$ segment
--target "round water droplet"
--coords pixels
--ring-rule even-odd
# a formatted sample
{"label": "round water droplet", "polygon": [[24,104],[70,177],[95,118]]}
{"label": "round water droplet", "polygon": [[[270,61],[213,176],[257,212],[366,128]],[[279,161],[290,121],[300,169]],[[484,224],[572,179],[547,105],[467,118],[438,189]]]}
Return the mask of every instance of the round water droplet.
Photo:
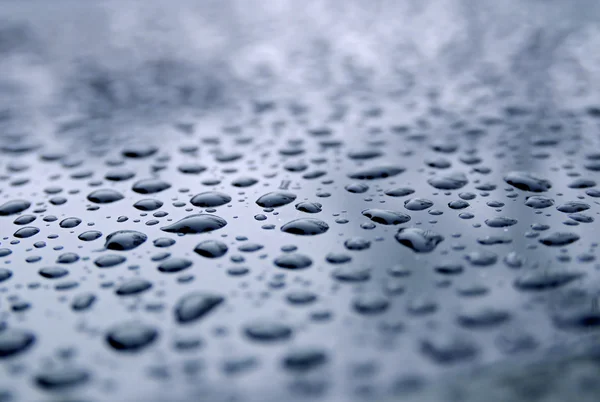
{"label": "round water droplet", "polygon": [[427,209],[433,206],[433,202],[429,200],[421,198],[412,198],[405,201],[404,200],[404,205],[406,209],[413,211],[420,211],[426,209]]}
{"label": "round water droplet", "polygon": [[73,387],[80,386],[88,382],[91,377],[90,373],[83,369],[70,367],[68,368],[62,368],[58,369],[54,368],[38,374],[35,377],[35,383],[41,388],[47,390],[63,390],[73,388]]}
{"label": "round water droplet", "polygon": [[136,202],[133,206],[137,209],[143,211],[153,211],[162,207],[163,206],[163,202],[159,200],[153,199],[143,199],[141,200]]}
{"label": "round water droplet", "polygon": [[102,233],[98,231],[92,230],[91,231],[87,231],[82,233],[78,236],[78,239],[84,241],[92,241],[102,237]]}
{"label": "round water droplet", "polygon": [[568,245],[575,242],[580,239],[580,236],[574,233],[570,232],[556,232],[549,235],[539,239],[539,242],[547,246],[554,247],[560,247]]}
{"label": "round water droplet", "polygon": [[198,254],[207,258],[217,258],[221,257],[227,253],[228,249],[226,244],[220,241],[216,240],[206,240],[196,245],[194,251]]}
{"label": "round water droplet", "polygon": [[525,205],[532,208],[536,209],[540,209],[547,208],[553,205],[555,201],[550,198],[543,196],[530,196],[526,198]]}
{"label": "round water droplet", "polygon": [[203,208],[208,208],[221,206],[231,202],[232,198],[226,194],[214,191],[210,191],[195,195],[190,201],[192,205]]}
{"label": "round water droplet", "polygon": [[87,196],[88,200],[95,203],[102,204],[112,203],[123,199],[125,197],[121,193],[115,190],[111,189],[100,189],[92,192]]}
{"label": "round water droplet", "polygon": [[161,180],[157,179],[144,179],[134,183],[132,189],[133,191],[140,194],[152,194],[156,193],[161,192],[170,188],[171,184]]}
{"label": "round water droplet", "polygon": [[361,314],[368,315],[380,314],[386,311],[389,307],[389,300],[383,296],[378,294],[365,294],[357,297],[353,300],[352,304],[355,311]]}
{"label": "round water droplet", "polygon": [[498,217],[496,217],[485,220],[486,225],[490,227],[497,228],[502,228],[512,226],[519,222],[515,219],[510,218],[501,216]]}
{"label": "round water droplet", "polygon": [[399,188],[395,188],[389,189],[384,192],[386,196],[397,197],[402,197],[407,196],[414,193],[415,191],[414,189],[406,187],[397,187]]}
{"label": "round water droplet", "polygon": [[314,202],[302,202],[295,205],[295,208],[299,211],[312,214],[321,212],[322,210],[322,204]]}
{"label": "round water droplet", "polygon": [[192,266],[193,265],[192,261],[184,258],[174,257],[161,263],[158,267],[158,271],[165,273],[177,273],[182,271]]}
{"label": "round water droplet", "polygon": [[280,268],[293,270],[309,268],[312,264],[312,260],[307,256],[303,254],[295,253],[288,253],[290,254],[285,254],[278,257],[274,260],[274,264]]}
{"label": "round water droplet", "polygon": [[385,225],[396,225],[405,223],[411,220],[410,216],[401,212],[394,211],[381,209],[367,209],[362,211],[362,215],[367,217],[374,222]]}
{"label": "round water droplet", "polygon": [[306,372],[311,371],[323,365],[327,362],[327,355],[323,350],[310,347],[305,347],[301,348],[297,348],[287,353],[283,359],[283,366],[290,371],[299,372]]}
{"label": "round water droplet", "polygon": [[14,237],[19,238],[27,238],[31,237],[35,235],[40,232],[39,228],[30,226],[26,226],[19,229],[13,234]]}
{"label": "round water droplet", "polygon": [[118,351],[127,352],[133,352],[140,351],[153,343],[159,336],[158,330],[152,326],[135,321],[131,321],[116,325],[108,330],[106,336],[106,340],[111,347]]}
{"label": "round water droplet", "polygon": [[76,217],[68,217],[70,218],[66,218],[59,223],[60,228],[68,228],[66,229],[77,227],[80,223],[81,225],[82,220]]}
{"label": "round water droplet", "polygon": [[130,230],[124,230],[122,231],[117,231],[112,233],[107,236],[106,241],[104,247],[108,249],[122,251],[131,250],[136,248],[142,244],[147,240],[147,236],[141,232]]}
{"label": "round water droplet", "polygon": [[550,181],[538,177],[530,173],[521,171],[514,171],[507,174],[504,178],[505,182],[519,189],[524,191],[537,192],[544,192],[549,190],[552,186]]}
{"label": "round water droplet", "polygon": [[515,280],[514,285],[517,289],[524,291],[541,291],[550,290],[561,287],[583,277],[585,273],[573,271],[562,271],[540,270],[536,270],[523,275]]}
{"label": "round water droplet", "polygon": [[26,351],[35,343],[36,339],[35,335],[31,332],[26,330],[11,328],[4,328],[0,327],[0,359],[17,355]]}
{"label": "round water droplet", "polygon": [[129,296],[138,295],[152,288],[152,283],[147,280],[140,278],[133,278],[124,282],[116,289],[115,293],[120,296]]}
{"label": "round water droplet", "polygon": [[401,167],[397,166],[381,166],[377,167],[374,167],[348,174],[348,178],[359,180],[371,180],[382,179],[395,176],[405,171],[405,169]]}
{"label": "round water droplet", "polygon": [[69,274],[69,270],[59,267],[47,267],[39,270],[38,273],[43,277],[49,279],[56,279],[61,278]]}
{"label": "round water droplet", "polygon": [[261,320],[246,325],[244,329],[244,334],[252,340],[262,342],[271,342],[282,341],[290,339],[293,333],[292,328],[280,322]]}
{"label": "round water droplet", "polygon": [[184,324],[191,323],[205,316],[225,301],[224,297],[218,294],[203,292],[194,292],[185,295],[179,299],[174,308],[174,313],[178,322]]}
{"label": "round water droplet", "polygon": [[208,232],[220,229],[227,225],[227,221],[218,216],[209,214],[197,214],[195,215],[191,215],[184,218],[175,223],[161,228],[164,231],[169,233],[186,234],[196,234]]}
{"label": "round water droplet", "polygon": [[576,201],[571,201],[560,205],[556,208],[558,211],[566,213],[572,213],[581,212],[586,210],[590,208],[590,205],[587,204],[582,202]]}
{"label": "round water droplet", "polygon": [[106,254],[97,258],[94,262],[95,265],[100,268],[110,268],[120,264],[126,261],[126,257],[120,255],[112,254]]}
{"label": "round water droplet", "polygon": [[396,233],[395,238],[398,242],[418,253],[427,253],[433,251],[437,246],[440,243],[444,240],[443,236],[431,230],[425,230],[418,228],[403,228]]}
{"label": "round water droplet", "polygon": [[292,221],[285,224],[281,227],[281,231],[292,234],[305,236],[309,236],[321,234],[325,233],[330,227],[323,221],[317,219],[311,218],[301,218]]}
{"label": "round water droplet", "polygon": [[466,176],[462,173],[454,173],[450,174],[436,176],[426,181],[433,187],[442,190],[454,190],[459,189],[465,186],[468,182]]}
{"label": "round water droplet", "polygon": [[292,202],[296,199],[296,195],[288,192],[271,192],[264,195],[257,199],[256,204],[264,208],[271,208],[280,207],[288,204]]}
{"label": "round water droplet", "polygon": [[0,205],[0,216],[7,216],[17,214],[26,210],[31,206],[31,202],[24,200],[12,200]]}
{"label": "round water droplet", "polygon": [[492,265],[496,263],[498,258],[497,254],[490,251],[482,250],[473,251],[465,255],[465,259],[474,266],[479,266],[483,267]]}

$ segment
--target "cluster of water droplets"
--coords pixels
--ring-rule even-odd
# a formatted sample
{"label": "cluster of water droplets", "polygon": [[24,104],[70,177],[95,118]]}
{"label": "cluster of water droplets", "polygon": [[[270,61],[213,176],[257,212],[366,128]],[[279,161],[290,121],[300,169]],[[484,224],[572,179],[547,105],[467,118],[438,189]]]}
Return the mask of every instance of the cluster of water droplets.
{"label": "cluster of water droplets", "polygon": [[[565,105],[524,96],[506,81],[507,94],[491,84],[468,92],[462,79],[435,82],[436,71],[400,68],[404,82],[369,64],[368,52],[342,58],[348,48],[334,48],[318,67],[334,77],[310,88],[283,84],[248,51],[249,62],[228,65],[244,78],[228,81],[204,61],[171,53],[173,64],[146,64],[145,41],[141,39],[142,68],[131,72],[113,60],[84,85],[62,78],[57,105],[84,107],[57,114],[47,105],[23,103],[23,109],[44,114],[43,125],[27,126],[9,104],[0,121],[0,401],[35,400],[50,395],[97,400],[228,400],[292,400],[312,395],[326,400],[379,400],[417,391],[437,375],[529,353],[600,329],[596,227],[600,155],[597,150],[600,107],[593,103]],[[0,42],[0,52],[35,53],[37,40],[15,26],[1,35],[16,35],[16,42]],[[537,57],[536,47],[559,47],[561,36],[550,30],[521,53],[523,74],[541,67],[527,64]],[[245,83],[240,93],[210,87],[212,73],[220,77],[216,84]],[[460,47],[440,53],[455,61],[471,57]],[[150,81],[132,79],[147,68],[153,72]],[[188,85],[191,77],[204,85],[201,95]],[[409,6],[414,14],[441,5]],[[216,21],[236,14],[224,6]],[[211,110],[213,94],[226,106]],[[95,53],[114,55],[110,47]],[[234,100],[218,98],[224,92]]]}

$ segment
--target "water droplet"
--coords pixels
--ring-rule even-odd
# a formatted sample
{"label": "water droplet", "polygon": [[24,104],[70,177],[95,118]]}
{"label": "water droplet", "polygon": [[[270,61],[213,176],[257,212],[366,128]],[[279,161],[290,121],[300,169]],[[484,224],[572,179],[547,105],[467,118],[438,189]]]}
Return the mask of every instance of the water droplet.
{"label": "water droplet", "polygon": [[321,234],[325,233],[330,227],[323,221],[317,219],[311,218],[301,218],[292,221],[285,224],[281,227],[281,231],[292,234],[305,236],[309,236]]}
{"label": "water droplet", "polygon": [[459,189],[465,186],[468,182],[466,176],[462,173],[451,173],[453,174],[448,174],[436,176],[426,181],[433,187],[442,190],[454,190]]}
{"label": "water droplet", "polygon": [[116,289],[115,293],[120,296],[130,296],[137,295],[146,291],[153,287],[152,283],[147,280],[140,278],[132,278],[125,281]]}
{"label": "water droplet", "polygon": [[78,295],[74,297],[70,307],[74,310],[78,312],[88,310],[93,305],[96,300],[96,296],[92,293],[86,292],[88,293],[83,293]]}
{"label": "water droplet", "polygon": [[287,353],[283,359],[283,366],[290,371],[299,372],[306,372],[311,371],[325,364],[328,359],[326,354],[323,350],[312,347],[306,347],[298,348],[297,348]]}
{"label": "water droplet", "polygon": [[370,219],[374,222],[385,225],[396,225],[405,223],[411,220],[410,216],[401,212],[394,211],[381,209],[367,209],[362,211],[362,215]]}
{"label": "water droplet", "polygon": [[483,267],[492,265],[496,263],[498,258],[497,254],[490,251],[482,250],[473,251],[465,255],[465,259],[473,266],[479,266]]}
{"label": "water droplet", "polygon": [[94,262],[95,265],[100,268],[110,268],[120,264],[126,261],[126,257],[120,255],[112,254],[108,254],[98,257]]}
{"label": "water droplet", "polygon": [[134,183],[132,189],[133,191],[140,194],[152,194],[156,193],[161,192],[170,188],[171,184],[161,180],[157,179],[144,179]]}
{"label": "water droplet", "polygon": [[88,200],[95,203],[102,204],[112,203],[123,199],[125,197],[121,193],[115,190],[111,189],[100,189],[92,192],[87,196]]}
{"label": "water droplet", "polygon": [[549,235],[539,239],[539,242],[547,246],[554,247],[560,247],[568,245],[576,241],[580,238],[577,234],[570,232],[556,232]]}
{"label": "water droplet", "polygon": [[505,182],[519,189],[525,191],[536,192],[544,192],[549,190],[552,186],[550,181],[538,177],[530,173],[521,171],[514,171],[507,174],[504,178]]}
{"label": "water droplet", "polygon": [[555,201],[550,198],[543,196],[530,196],[526,198],[525,205],[532,208],[536,209],[540,209],[547,208],[553,205]]}
{"label": "water droplet", "polygon": [[59,223],[60,228],[68,228],[66,229],[77,227],[80,223],[81,225],[82,220],[76,217],[68,217],[70,218],[66,218]]}
{"label": "water droplet", "polygon": [[222,296],[217,294],[202,292],[193,292],[185,295],[179,299],[174,308],[174,313],[178,322],[184,324],[191,323],[205,316],[226,300]]}
{"label": "water droplet", "polygon": [[227,253],[228,249],[226,244],[220,241],[216,240],[206,240],[196,245],[194,252],[198,254],[207,258],[217,258],[221,257]]}
{"label": "water droplet", "polygon": [[395,176],[405,171],[405,169],[401,167],[397,166],[381,166],[379,167],[374,167],[352,173],[348,175],[349,178],[359,180],[369,180],[382,179]]}
{"label": "water droplet", "polygon": [[413,211],[419,211],[427,209],[433,206],[433,202],[429,200],[421,198],[412,198],[405,201],[404,200],[404,205],[406,209]]}
{"label": "water droplet", "polygon": [[69,270],[59,267],[47,267],[39,270],[39,274],[43,277],[49,279],[56,279],[61,278],[69,274]]}
{"label": "water droplet", "polygon": [[0,359],[10,357],[24,352],[30,348],[35,343],[36,339],[35,335],[31,332],[26,330],[11,328],[4,328],[0,327]]}
{"label": "water droplet", "polygon": [[280,268],[294,270],[307,268],[312,265],[312,260],[307,256],[303,254],[295,253],[291,253],[289,254],[285,254],[278,257],[274,260],[275,265]]}
{"label": "water droplet", "polygon": [[439,364],[453,364],[472,359],[479,353],[479,348],[470,340],[463,337],[440,334],[422,339],[420,343],[421,351],[424,355]]}
{"label": "water droplet", "polygon": [[414,189],[406,187],[397,187],[399,188],[395,188],[389,189],[384,192],[386,196],[397,197],[402,197],[407,196],[414,193],[415,191]]}
{"label": "water droplet", "polygon": [[88,382],[91,376],[89,372],[83,369],[77,368],[69,367],[67,368],[62,368],[49,370],[39,373],[35,377],[35,383],[41,388],[47,390],[60,391],[82,385]]}
{"label": "water droplet", "polygon": [[109,329],[106,335],[106,340],[111,347],[118,351],[127,352],[135,352],[140,351],[152,344],[159,336],[158,330],[151,326],[137,321],[132,321],[119,324]]}
{"label": "water droplet", "polygon": [[101,237],[102,237],[102,233],[98,231],[92,230],[93,231],[88,231],[81,233],[78,237],[79,240],[86,241],[93,241]]}
{"label": "water droplet", "polygon": [[208,232],[220,229],[227,225],[227,222],[222,218],[218,216],[209,214],[198,214],[194,215],[191,215],[184,218],[173,224],[161,228],[161,230],[169,233],[186,234],[196,234]]}
{"label": "water droplet", "polygon": [[283,323],[272,321],[260,320],[246,325],[244,329],[244,334],[252,340],[262,342],[269,342],[282,341],[290,339],[293,332],[291,328]]}
{"label": "water droplet", "polygon": [[163,202],[159,200],[153,199],[143,199],[141,200],[136,202],[133,206],[137,209],[143,211],[153,211],[162,207],[163,206]]}
{"label": "water droplet", "polygon": [[121,231],[117,231],[112,233],[107,236],[106,241],[104,247],[108,249],[122,251],[131,250],[136,248],[142,244],[147,240],[147,236],[141,232],[130,230],[123,230]]}
{"label": "water droplet", "polygon": [[572,213],[581,212],[586,210],[590,208],[591,207],[587,204],[582,202],[576,201],[571,201],[560,205],[555,208],[559,211],[565,213]]}
{"label": "water droplet", "polygon": [[440,243],[444,240],[443,236],[431,230],[425,230],[418,228],[402,228],[396,233],[395,237],[398,242],[418,253],[427,253],[433,251],[437,246]]}
{"label": "water droplet", "polygon": [[165,273],[177,273],[182,271],[192,266],[193,265],[192,261],[184,258],[174,257],[161,263],[158,267],[158,271]]}
{"label": "water droplet", "polygon": [[536,270],[538,271],[532,271],[519,277],[514,283],[514,286],[518,289],[524,291],[540,291],[549,290],[561,287],[578,279],[584,276],[582,272],[568,271]]}
{"label": "water droplet", "polygon": [[292,202],[296,199],[296,195],[288,192],[271,192],[264,195],[257,199],[256,204],[264,208],[271,208],[280,207],[288,204]]}
{"label": "water droplet", "polygon": [[12,200],[0,205],[0,216],[7,216],[17,214],[26,210],[31,206],[31,202],[24,200]]}
{"label": "water droplet", "polygon": [[190,201],[192,205],[203,208],[208,208],[221,206],[231,202],[232,198],[226,194],[214,191],[210,191],[195,195]]}
{"label": "water droplet", "polygon": [[35,235],[40,232],[39,228],[30,226],[26,226],[17,230],[13,235],[14,237],[19,238],[27,238],[31,237]]}
{"label": "water droplet", "polygon": [[360,314],[369,315],[379,314],[385,312],[389,307],[389,300],[383,296],[378,294],[365,294],[355,297],[352,303],[354,310]]}
{"label": "water droplet", "polygon": [[519,222],[515,219],[506,217],[498,216],[500,217],[496,217],[485,220],[486,225],[490,227],[497,228],[502,228],[512,226]]}
{"label": "water droplet", "polygon": [[307,213],[318,213],[322,211],[322,204],[314,202],[302,202],[295,205],[295,208],[299,211]]}

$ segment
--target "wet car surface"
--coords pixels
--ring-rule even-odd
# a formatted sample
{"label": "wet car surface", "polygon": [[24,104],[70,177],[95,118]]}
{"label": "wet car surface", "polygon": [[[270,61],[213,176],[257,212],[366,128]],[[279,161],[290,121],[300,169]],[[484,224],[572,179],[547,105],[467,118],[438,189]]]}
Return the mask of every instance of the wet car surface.
{"label": "wet car surface", "polygon": [[[0,116],[0,400],[130,401],[421,400],[482,400],[481,392],[470,393],[471,372],[505,380],[502,386],[483,383],[483,389],[513,385],[511,399],[560,395],[503,376],[520,370],[544,378],[561,377],[555,372],[524,364],[545,355],[554,357],[548,367],[584,358],[588,378],[597,376],[594,334],[600,326],[598,303],[598,213],[600,157],[598,142],[597,63],[587,55],[597,39],[591,2],[587,17],[557,1],[546,7],[534,1],[522,4],[467,6],[463,2],[377,3],[373,6],[315,3],[301,11],[291,4],[254,9],[235,3],[174,8],[158,2],[145,10],[131,3],[84,6],[66,2],[60,8],[11,6],[0,31],[2,105]],[[568,395],[593,395],[593,388],[565,388]],[[544,8],[548,13],[533,22],[527,16]],[[448,31],[429,24],[430,19],[450,24]],[[500,28],[509,20],[516,24],[512,35]],[[490,392],[487,400],[506,400],[506,394]],[[560,13],[565,26],[551,25]]]}

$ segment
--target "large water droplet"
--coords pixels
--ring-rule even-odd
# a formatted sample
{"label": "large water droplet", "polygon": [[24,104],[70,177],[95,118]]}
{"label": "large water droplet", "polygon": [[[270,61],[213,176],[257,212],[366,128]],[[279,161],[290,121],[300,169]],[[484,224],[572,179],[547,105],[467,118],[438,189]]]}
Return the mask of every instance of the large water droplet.
{"label": "large water droplet", "polygon": [[213,310],[225,300],[223,296],[217,294],[204,292],[192,292],[181,297],[175,306],[174,311],[175,316],[178,322],[183,323],[191,323],[203,317]]}
{"label": "large water droplet", "polygon": [[296,195],[292,193],[286,192],[271,192],[264,195],[257,199],[256,204],[264,208],[271,208],[280,207],[288,204],[292,202],[296,199]]}
{"label": "large water droplet", "polygon": [[398,242],[418,253],[425,253],[433,251],[437,246],[440,243],[444,240],[443,236],[431,230],[425,230],[418,228],[402,228],[396,233],[395,237]]}
{"label": "large water droplet", "polygon": [[214,191],[210,191],[195,195],[190,201],[192,205],[203,208],[208,208],[221,206],[231,202],[232,198],[226,194]]}
{"label": "large water droplet", "polygon": [[149,325],[136,321],[132,321],[116,325],[108,330],[106,336],[106,340],[110,346],[116,350],[126,352],[135,352],[140,351],[153,343],[158,338],[159,334],[157,329]]}
{"label": "large water droplet", "polygon": [[112,203],[120,200],[124,198],[123,194],[115,190],[111,189],[100,189],[92,192],[87,196],[88,200],[95,203],[102,204]]}
{"label": "large water droplet", "polygon": [[227,225],[227,222],[222,218],[218,216],[209,214],[197,214],[195,215],[191,215],[184,218],[175,223],[161,228],[165,232],[181,234],[196,234],[208,232],[220,229]]}
{"label": "large water droplet", "polygon": [[108,249],[115,250],[124,251],[134,249],[141,245],[147,240],[147,236],[143,233],[137,231],[129,230],[125,230],[121,231],[117,231],[112,233],[107,236],[106,241],[104,247]]}
{"label": "large water droplet", "polygon": [[31,205],[30,201],[22,200],[12,200],[0,205],[0,216],[6,216],[16,214],[24,211],[28,209]]}
{"label": "large water droplet", "polygon": [[323,221],[317,219],[311,218],[301,218],[292,221],[285,224],[281,227],[281,231],[297,235],[309,236],[321,234],[325,233],[330,227]]}
{"label": "large water droplet", "polygon": [[521,171],[514,171],[507,174],[504,179],[507,183],[519,189],[524,191],[537,192],[544,192],[549,190],[552,186],[550,181],[538,177],[530,173]]}
{"label": "large water droplet", "polygon": [[405,223],[411,220],[410,216],[401,212],[381,209],[371,208],[373,209],[367,209],[362,211],[362,215],[367,217],[373,221],[380,224],[387,225],[396,225]]}
{"label": "large water droplet", "polygon": [[202,242],[198,243],[194,249],[194,252],[198,254],[207,258],[217,258],[221,257],[227,253],[228,249],[226,244],[220,241],[216,240],[207,240]]}

